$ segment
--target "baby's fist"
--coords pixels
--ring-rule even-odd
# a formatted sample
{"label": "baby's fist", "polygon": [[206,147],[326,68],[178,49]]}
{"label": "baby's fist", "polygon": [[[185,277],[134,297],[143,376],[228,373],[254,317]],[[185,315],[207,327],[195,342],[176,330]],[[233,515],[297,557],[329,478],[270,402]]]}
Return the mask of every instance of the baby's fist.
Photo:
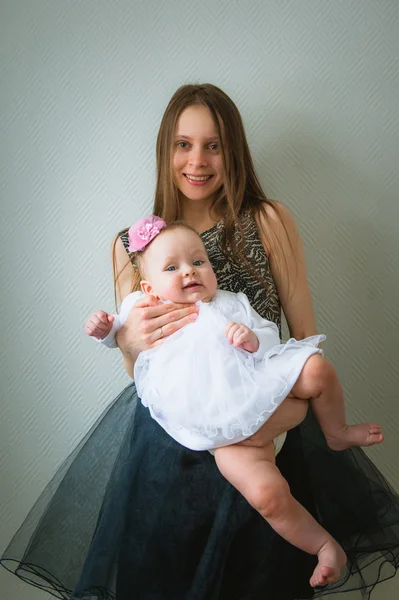
{"label": "baby's fist", "polygon": [[247,351],[252,353],[257,351],[259,347],[259,341],[255,333],[251,329],[244,325],[240,323],[230,322],[226,329],[226,335],[229,343],[234,345],[234,347],[243,349]]}
{"label": "baby's fist", "polygon": [[98,339],[102,339],[107,336],[111,329],[114,320],[114,316],[110,315],[104,311],[99,310],[92,314],[88,319],[84,327],[84,330],[87,335],[94,337]]}

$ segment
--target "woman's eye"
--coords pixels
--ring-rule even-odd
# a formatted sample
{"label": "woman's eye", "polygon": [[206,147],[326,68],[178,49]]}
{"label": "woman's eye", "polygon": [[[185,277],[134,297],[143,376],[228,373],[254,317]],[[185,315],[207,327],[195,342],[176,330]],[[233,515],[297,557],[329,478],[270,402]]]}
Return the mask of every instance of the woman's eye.
{"label": "woman's eye", "polygon": [[187,142],[183,141],[179,141],[178,143],[177,141],[177,146],[184,149],[188,146]]}
{"label": "woman's eye", "polygon": [[211,150],[215,151],[219,149],[219,148],[218,144],[212,144],[209,146],[210,150]]}

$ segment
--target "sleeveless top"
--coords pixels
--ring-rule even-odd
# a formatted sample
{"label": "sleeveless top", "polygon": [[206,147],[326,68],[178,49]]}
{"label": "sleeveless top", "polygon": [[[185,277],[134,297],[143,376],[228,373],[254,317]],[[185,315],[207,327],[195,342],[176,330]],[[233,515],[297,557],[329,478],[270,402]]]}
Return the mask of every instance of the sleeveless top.
{"label": "sleeveless top", "polygon": [[[264,318],[274,322],[281,330],[281,308],[277,291],[271,272],[269,261],[263,245],[261,241],[255,219],[251,214],[247,213],[241,216],[241,224],[245,238],[245,246],[244,253],[246,258],[257,273],[263,284],[244,265],[234,262],[232,258],[228,257],[223,253],[221,244],[224,228],[224,221],[219,221],[216,225],[200,234],[217,278],[219,288],[225,290],[237,293],[242,292],[246,294],[252,307]],[[128,255],[128,235],[127,231],[120,236]],[[241,235],[238,227],[236,227],[236,241],[240,240]]]}

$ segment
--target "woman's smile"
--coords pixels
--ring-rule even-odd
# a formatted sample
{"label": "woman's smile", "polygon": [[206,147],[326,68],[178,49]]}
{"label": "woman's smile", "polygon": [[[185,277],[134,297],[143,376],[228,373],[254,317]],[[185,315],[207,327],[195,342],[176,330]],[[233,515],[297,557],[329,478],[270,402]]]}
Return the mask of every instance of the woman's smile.
{"label": "woman's smile", "polygon": [[207,184],[209,180],[213,177],[213,175],[197,176],[195,176],[184,173],[184,176],[190,184],[197,186],[199,186]]}

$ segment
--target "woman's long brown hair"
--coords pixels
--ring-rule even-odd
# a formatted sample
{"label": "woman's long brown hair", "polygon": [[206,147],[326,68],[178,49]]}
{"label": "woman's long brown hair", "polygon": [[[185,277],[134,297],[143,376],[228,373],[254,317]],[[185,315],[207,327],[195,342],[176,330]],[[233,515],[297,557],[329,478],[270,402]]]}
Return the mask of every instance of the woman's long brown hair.
{"label": "woman's long brown hair", "polygon": [[[183,219],[183,214],[180,193],[174,181],[172,164],[175,145],[175,136],[178,119],[184,110],[190,106],[201,105],[208,107],[216,126],[220,142],[225,177],[223,185],[216,196],[210,211],[216,219],[223,218],[224,226],[222,241],[222,251],[236,262],[245,266],[259,279],[255,270],[246,258],[244,252],[246,240],[240,217],[248,211],[255,217],[261,215],[264,228],[263,234],[268,241],[271,251],[282,248],[281,241],[274,232],[267,210],[270,206],[281,221],[289,242],[289,236],[279,214],[278,203],[268,199],[263,191],[255,171],[247,141],[241,116],[234,102],[219,88],[211,84],[188,84],[179,88],[172,97],[164,113],[157,137],[156,152],[157,178],[153,214],[159,216],[169,223]],[[286,257],[276,251],[275,260],[277,266],[281,268],[281,259],[286,263]],[[119,275],[115,271],[115,243],[114,241],[113,257],[115,283]],[[240,234],[237,243],[236,232],[237,228]]]}

